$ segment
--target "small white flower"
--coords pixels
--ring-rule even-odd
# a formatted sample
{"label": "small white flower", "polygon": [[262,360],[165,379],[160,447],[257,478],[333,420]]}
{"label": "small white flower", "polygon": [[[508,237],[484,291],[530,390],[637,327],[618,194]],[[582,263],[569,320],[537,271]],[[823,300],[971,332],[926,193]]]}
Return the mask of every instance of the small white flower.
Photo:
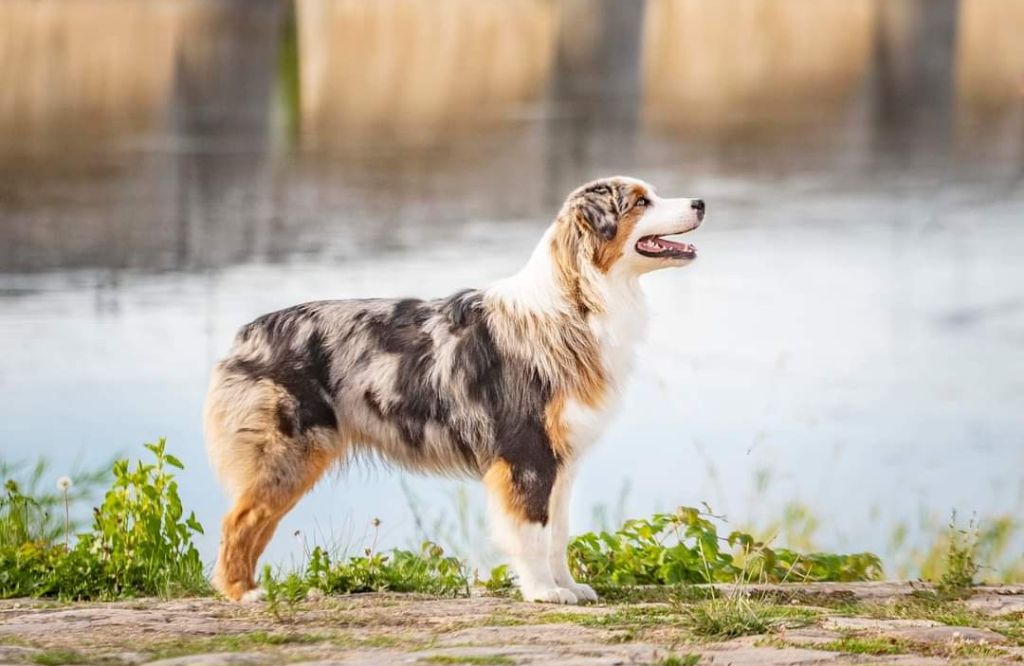
{"label": "small white flower", "polygon": [[62,492],[66,492],[73,487],[73,482],[71,478],[67,476],[61,476],[57,481],[57,489]]}

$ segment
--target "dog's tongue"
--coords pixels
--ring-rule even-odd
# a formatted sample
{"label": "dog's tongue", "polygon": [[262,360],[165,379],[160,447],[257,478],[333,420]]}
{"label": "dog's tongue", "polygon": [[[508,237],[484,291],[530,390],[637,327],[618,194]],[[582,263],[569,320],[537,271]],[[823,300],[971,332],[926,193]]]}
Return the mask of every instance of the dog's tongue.
{"label": "dog's tongue", "polygon": [[663,238],[656,238],[655,243],[663,248],[682,251],[693,251],[694,247],[690,244],[677,242]]}
{"label": "dog's tongue", "polygon": [[690,253],[695,252],[695,248],[691,244],[678,242],[655,236],[650,236],[642,239],[641,246],[644,250],[651,252],[665,252],[665,251]]}

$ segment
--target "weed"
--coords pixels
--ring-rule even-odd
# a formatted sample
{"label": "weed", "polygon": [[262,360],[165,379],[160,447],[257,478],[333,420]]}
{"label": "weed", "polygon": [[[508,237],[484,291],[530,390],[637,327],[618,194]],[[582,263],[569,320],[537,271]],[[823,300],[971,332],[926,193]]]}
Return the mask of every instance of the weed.
{"label": "weed", "polygon": [[540,622],[550,624],[569,623],[591,628],[618,629],[634,630],[674,624],[676,618],[672,608],[661,606],[630,606],[620,608],[613,612],[604,614],[600,614],[565,611],[548,612],[537,618]]}
{"label": "weed", "polygon": [[802,554],[785,549],[774,549],[743,532],[734,531],[727,537],[720,537],[712,512],[681,506],[675,513],[656,514],[648,519],[627,520],[617,532],[586,533],[573,539],[569,547],[569,565],[577,577],[596,585],[674,585],[684,583],[708,583],[758,580],[763,582],[808,581],[853,581],[878,579],[881,575],[881,563],[877,556],[869,553],[846,555],[818,553]]}
{"label": "weed", "polygon": [[862,602],[844,609],[846,614],[865,616],[880,619],[921,619],[934,621],[949,626],[977,626],[985,621],[985,616],[969,608],[961,600],[947,600],[927,590],[916,594],[894,599],[887,603]]}
{"label": "weed", "polygon": [[95,509],[92,530],[79,534],[73,548],[54,543],[55,533],[48,533],[46,519],[35,512],[46,503],[21,494],[16,483],[8,481],[4,516],[0,520],[8,536],[0,544],[0,597],[47,596],[69,599],[86,599],[205,593],[209,590],[198,551],[192,543],[192,535],[203,531],[193,513],[185,517],[172,469],[184,469],[179,460],[167,452],[165,440],[161,439],[157,443],[145,445],[156,460],[150,464],[138,462],[132,467],[126,459],[113,463],[114,480],[100,507]]}
{"label": "weed", "polygon": [[681,656],[669,655],[656,662],[657,666],[696,666],[699,662],[701,658],[699,654],[692,653]]}
{"label": "weed", "polygon": [[848,635],[815,647],[820,650],[852,654],[889,655],[902,654],[910,651],[907,645],[898,639],[890,637],[865,637]]}
{"label": "weed", "polygon": [[954,583],[950,588],[963,592],[970,588],[970,584],[964,585],[970,575],[971,582],[1006,583],[1024,581],[1024,559],[1020,555],[1020,522],[1006,514],[988,517],[984,521],[972,520],[966,531],[957,527],[955,512],[952,520],[938,525],[931,517],[924,517],[919,528],[924,534],[918,539],[928,544],[923,547],[908,543],[910,527],[902,523],[894,529],[889,548],[897,578],[917,578],[938,582],[947,576],[947,582]]}
{"label": "weed", "polygon": [[52,476],[50,465],[44,458],[30,466],[23,463],[11,463],[0,460],[0,478],[3,482],[4,495],[0,496],[0,548],[15,547],[28,542],[54,543],[64,537],[67,532],[76,530],[82,527],[64,509],[65,498],[70,505],[85,498],[109,477],[109,467],[91,471],[78,471],[73,474],[75,482],[65,489],[62,485],[57,492],[43,490],[44,482]]}
{"label": "weed", "polygon": [[436,664],[451,664],[485,666],[501,666],[515,664],[515,660],[502,655],[453,656],[445,655],[435,655],[422,658],[418,660],[425,663]]}
{"label": "weed", "polygon": [[521,618],[504,611],[496,611],[484,620],[481,626],[516,626],[526,624],[525,620]]}
{"label": "weed", "polygon": [[60,666],[74,664],[82,664],[87,663],[87,659],[82,655],[74,651],[68,650],[51,650],[35,654],[32,658],[33,663],[45,666]]}
{"label": "weed", "polygon": [[676,609],[682,619],[682,623],[697,636],[719,639],[726,639],[749,635],[757,635],[775,632],[783,628],[810,624],[817,616],[814,612],[771,604],[762,599],[749,597],[743,594],[736,594],[728,597],[711,599],[693,603],[676,603]]}
{"label": "weed", "polygon": [[320,547],[314,548],[303,570],[289,573],[281,579],[275,578],[269,567],[264,567],[262,581],[272,613],[280,619],[294,613],[295,605],[315,589],[324,594],[347,594],[369,592],[412,592],[451,597],[470,595],[466,566],[456,558],[445,555],[442,547],[430,542],[424,542],[419,553],[398,549],[378,554],[367,548],[365,555],[336,560]]}
{"label": "weed", "polygon": [[477,583],[483,586],[488,593],[498,596],[510,596],[514,594],[516,590],[515,585],[507,564],[502,564],[492,569],[489,578],[483,581],[478,580]]}
{"label": "weed", "polygon": [[316,547],[311,554],[305,577],[308,584],[326,593],[350,593],[375,591],[418,592],[442,596],[468,596],[469,588],[467,574],[464,564],[454,557],[446,556],[439,545],[429,542],[424,542],[419,553],[396,549],[388,553],[375,553],[369,550],[362,556],[334,562],[327,552]]}
{"label": "weed", "polygon": [[980,567],[976,558],[978,531],[972,519],[966,530],[958,529],[956,522],[956,515],[954,511],[949,526],[949,541],[943,572],[939,579],[936,590],[941,598],[948,599],[957,599],[969,596]]}
{"label": "weed", "polygon": [[994,646],[983,640],[979,641],[965,640],[958,635],[954,635],[953,639],[946,647],[945,656],[949,658],[987,658],[1000,657],[1007,654],[1005,650]]}
{"label": "weed", "polygon": [[270,648],[285,645],[309,645],[331,640],[331,636],[318,634],[286,633],[274,633],[262,631],[255,631],[246,633],[232,634],[203,638],[162,642],[151,645],[149,649],[149,658],[155,660],[179,657],[210,652],[242,652],[262,648]]}

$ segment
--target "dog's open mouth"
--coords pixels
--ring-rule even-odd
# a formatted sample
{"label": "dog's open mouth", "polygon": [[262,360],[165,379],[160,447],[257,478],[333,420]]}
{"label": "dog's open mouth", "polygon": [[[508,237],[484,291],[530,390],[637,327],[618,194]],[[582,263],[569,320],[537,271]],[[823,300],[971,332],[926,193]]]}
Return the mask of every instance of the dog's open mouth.
{"label": "dog's open mouth", "polygon": [[696,257],[696,248],[692,244],[673,241],[657,235],[648,235],[640,238],[636,244],[637,251],[642,255],[655,258],[684,259],[691,259]]}

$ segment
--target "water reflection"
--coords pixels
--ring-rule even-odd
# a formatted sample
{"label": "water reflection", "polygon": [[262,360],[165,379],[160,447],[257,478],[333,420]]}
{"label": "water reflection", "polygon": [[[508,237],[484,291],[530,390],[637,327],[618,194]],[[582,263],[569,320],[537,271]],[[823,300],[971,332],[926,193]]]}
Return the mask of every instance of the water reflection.
{"label": "water reflection", "polygon": [[[653,276],[649,285],[656,316],[625,411],[586,470],[577,518],[622,483],[632,481],[629,512],[709,499],[739,519],[765,517],[793,497],[814,503],[830,526],[823,544],[884,549],[888,526],[927,513],[1020,511],[1021,416],[1024,285],[1024,77],[1024,11],[1016,0],[569,0],[515,0],[499,3],[329,0],[259,1],[6,0],[0,6],[0,298],[0,388],[5,396],[0,431],[3,455],[83,455],[95,460],[156,434],[169,434],[193,469],[185,488],[212,525],[222,504],[203,463],[198,416],[207,369],[241,322],[271,309],[311,298],[411,294],[430,295],[500,277],[517,266],[567,189],[594,175],[632,171],[670,191],[703,196],[714,203],[698,266],[682,274]],[[394,478],[359,475],[324,488],[292,518],[291,527],[362,525],[377,512],[398,541],[417,531]],[[447,505],[451,485],[413,484],[431,511]],[[764,497],[755,493],[754,471],[765,467],[775,480]],[[872,505],[892,511],[880,529]],[[294,545],[285,537],[273,550],[280,556]]]}

